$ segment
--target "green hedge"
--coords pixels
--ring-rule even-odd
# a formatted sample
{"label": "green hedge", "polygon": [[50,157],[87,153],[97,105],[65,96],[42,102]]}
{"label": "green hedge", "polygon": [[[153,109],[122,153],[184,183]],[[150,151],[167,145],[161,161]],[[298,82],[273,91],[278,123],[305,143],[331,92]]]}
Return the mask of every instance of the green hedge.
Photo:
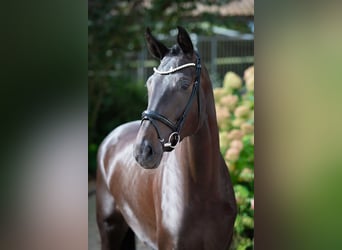
{"label": "green hedge", "polygon": [[243,250],[244,249],[252,249],[254,245],[253,239],[254,231],[254,68],[253,66],[244,71],[244,80],[233,72],[229,72],[225,75],[223,87],[214,89],[218,124],[219,126],[220,144],[220,148],[229,169],[233,183],[238,206],[238,215],[235,223],[233,243],[231,249]]}
{"label": "green hedge", "polygon": [[129,79],[121,79],[121,81],[111,82],[104,86],[99,84],[96,86],[99,90],[94,90],[93,103],[90,99],[90,111],[89,118],[91,119],[92,115],[91,111],[94,110],[95,104],[100,98],[95,94],[99,92],[100,88],[105,88],[104,94],[102,94],[100,106],[96,115],[96,119],[94,123],[89,125],[88,161],[89,163],[88,171],[90,174],[94,174],[96,170],[96,157],[98,146],[107,135],[116,127],[127,122],[140,119],[141,113],[147,106],[147,90],[144,84],[130,82]]}

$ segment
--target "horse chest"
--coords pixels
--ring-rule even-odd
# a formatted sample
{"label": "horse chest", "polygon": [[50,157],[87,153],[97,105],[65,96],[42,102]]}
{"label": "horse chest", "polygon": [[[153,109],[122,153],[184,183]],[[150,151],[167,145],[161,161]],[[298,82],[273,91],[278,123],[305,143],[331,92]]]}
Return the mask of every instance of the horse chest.
{"label": "horse chest", "polygon": [[183,218],[184,207],[186,206],[186,199],[187,201],[186,193],[184,189],[184,178],[182,177],[182,173],[179,168],[175,167],[175,164],[170,164],[173,166],[165,166],[162,178],[160,204],[160,216],[162,225],[168,230],[170,234],[175,235],[180,230]]}

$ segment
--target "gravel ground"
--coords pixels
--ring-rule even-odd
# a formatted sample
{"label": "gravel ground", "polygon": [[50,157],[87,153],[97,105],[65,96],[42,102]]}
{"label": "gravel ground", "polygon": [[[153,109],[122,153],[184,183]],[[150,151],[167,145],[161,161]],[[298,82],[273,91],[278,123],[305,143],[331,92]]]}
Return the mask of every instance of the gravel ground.
{"label": "gravel ground", "polygon": [[[96,199],[96,195],[94,191],[95,190],[95,186],[94,182],[89,182],[88,186],[90,195],[88,197],[88,250],[99,250],[101,249],[100,242],[100,238],[96,222],[96,207],[95,203]],[[136,243],[136,250],[152,250],[151,248],[145,245],[140,241],[137,238]]]}

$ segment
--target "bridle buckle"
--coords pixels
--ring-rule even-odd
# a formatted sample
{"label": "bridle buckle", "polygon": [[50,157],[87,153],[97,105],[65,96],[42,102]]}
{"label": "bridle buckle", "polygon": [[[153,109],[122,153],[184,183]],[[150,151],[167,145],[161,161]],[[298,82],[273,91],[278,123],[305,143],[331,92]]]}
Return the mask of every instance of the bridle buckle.
{"label": "bridle buckle", "polygon": [[179,142],[180,140],[180,136],[178,132],[174,132],[172,133],[171,133],[169,137],[168,142],[167,141],[164,145],[164,147],[169,147],[174,149]]}

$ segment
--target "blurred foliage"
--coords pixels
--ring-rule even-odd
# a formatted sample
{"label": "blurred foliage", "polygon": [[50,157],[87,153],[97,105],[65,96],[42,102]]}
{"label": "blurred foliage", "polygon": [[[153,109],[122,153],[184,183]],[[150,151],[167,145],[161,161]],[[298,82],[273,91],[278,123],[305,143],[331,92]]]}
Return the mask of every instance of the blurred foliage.
{"label": "blurred foliage", "polygon": [[254,245],[253,237],[254,233],[254,66],[245,70],[243,80],[233,72],[228,72],[225,76],[222,88],[215,88],[214,91],[219,129],[220,141],[220,148],[230,172],[234,187],[238,208],[238,213],[235,224],[233,243],[231,249],[236,249],[241,250],[248,249],[252,249]]}
{"label": "blurred foliage", "polygon": [[[89,170],[91,173],[95,173],[96,167],[96,155],[99,144],[106,135],[114,128],[126,121],[130,121],[140,119],[142,110],[146,109],[147,103],[147,92],[144,84],[137,84],[131,83],[129,78],[117,78],[118,82],[110,80],[97,84],[102,87],[96,89],[96,95],[89,95],[89,108],[96,109],[96,112],[91,113],[92,116],[89,116],[89,133],[88,131],[89,139]],[[89,84],[89,88],[93,86]],[[90,92],[94,91],[95,90],[90,90]]]}
{"label": "blurred foliage", "polygon": [[[147,26],[151,28],[155,34],[169,34],[170,29],[175,29],[177,25],[183,26],[190,32],[195,32],[199,34],[212,34],[212,29],[213,25],[226,27],[243,31],[249,31],[248,25],[245,19],[239,19],[232,17],[219,17],[215,15],[207,13],[200,16],[194,19],[191,13],[195,8],[196,4],[200,2],[211,5],[213,1],[173,1],[151,0],[149,4],[143,4],[149,2],[140,0],[132,1],[117,1],[95,0],[89,0],[88,27],[88,35],[89,67],[93,74],[99,73],[96,70],[110,70],[119,71],[128,63],[125,59],[128,53],[133,53],[141,50],[144,45],[144,32]],[[230,1],[216,1],[215,4],[222,4]]]}

